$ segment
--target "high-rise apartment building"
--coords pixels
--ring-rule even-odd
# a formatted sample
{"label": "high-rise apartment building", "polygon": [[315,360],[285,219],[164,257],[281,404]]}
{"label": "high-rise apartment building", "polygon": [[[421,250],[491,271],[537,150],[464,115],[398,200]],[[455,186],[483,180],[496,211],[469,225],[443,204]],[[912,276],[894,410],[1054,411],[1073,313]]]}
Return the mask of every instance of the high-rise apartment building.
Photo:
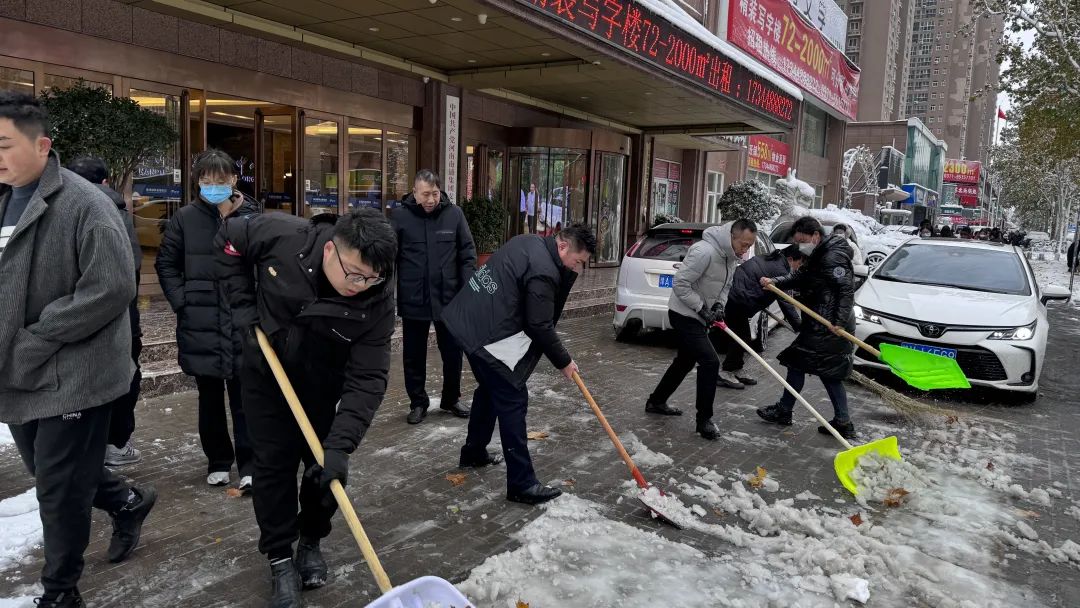
{"label": "high-rise apartment building", "polygon": [[909,75],[910,32],[912,28],[913,5],[916,0],[838,0],[838,4],[849,16],[845,54],[862,69],[860,88],[858,122],[899,120],[905,117],[905,106]]}
{"label": "high-rise apartment building", "polygon": [[999,48],[1002,34],[1001,20],[982,18],[972,28],[973,0],[842,0],[838,3],[850,16],[845,52],[862,70],[858,121],[886,121],[917,117],[939,138],[946,142],[951,155],[960,158],[986,161],[996,115],[995,96],[1000,68],[994,59]]}

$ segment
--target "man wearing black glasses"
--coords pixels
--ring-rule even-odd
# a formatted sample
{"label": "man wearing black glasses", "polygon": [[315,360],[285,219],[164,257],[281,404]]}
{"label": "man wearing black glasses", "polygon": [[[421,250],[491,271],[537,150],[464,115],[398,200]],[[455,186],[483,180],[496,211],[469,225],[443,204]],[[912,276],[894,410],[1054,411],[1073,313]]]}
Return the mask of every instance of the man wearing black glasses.
{"label": "man wearing black glasses", "polygon": [[[253,502],[261,534],[258,549],[270,559],[273,584],[272,606],[280,608],[300,607],[300,590],[323,586],[327,579],[327,568],[318,543],[331,532],[330,520],[337,507],[328,489],[331,479],[347,480],[349,454],[355,451],[384,397],[390,362],[390,340],[394,327],[394,300],[387,282],[398,250],[390,224],[379,211],[364,208],[340,218],[327,213],[308,220],[282,214],[235,215],[225,221],[216,246],[222,271],[228,278],[234,325],[246,327],[260,326],[269,337],[326,452],[323,468],[316,464],[252,333],[245,344],[241,372],[244,408],[255,459]],[[297,465],[302,460],[305,466],[297,510]]]}

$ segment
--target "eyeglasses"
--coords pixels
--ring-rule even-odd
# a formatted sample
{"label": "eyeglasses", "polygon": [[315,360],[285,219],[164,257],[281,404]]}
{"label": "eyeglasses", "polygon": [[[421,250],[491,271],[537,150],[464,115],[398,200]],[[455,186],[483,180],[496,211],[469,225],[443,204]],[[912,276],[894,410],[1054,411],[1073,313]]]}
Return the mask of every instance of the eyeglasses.
{"label": "eyeglasses", "polygon": [[344,266],[339,253],[335,242],[331,240],[333,244],[336,256],[338,260],[346,281],[358,285],[376,286],[382,283],[386,280],[383,276],[367,276],[357,273],[349,273]]}

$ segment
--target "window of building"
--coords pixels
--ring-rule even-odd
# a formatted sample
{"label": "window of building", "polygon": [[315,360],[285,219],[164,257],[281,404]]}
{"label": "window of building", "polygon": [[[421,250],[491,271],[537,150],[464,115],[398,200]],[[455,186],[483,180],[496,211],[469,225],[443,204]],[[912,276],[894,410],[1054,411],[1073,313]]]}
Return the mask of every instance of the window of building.
{"label": "window of building", "polygon": [[348,183],[347,204],[350,209],[364,207],[382,210],[382,147],[383,133],[381,129],[350,124],[348,131],[347,167],[348,175]]}
{"label": "window of building", "polygon": [[847,48],[850,50],[855,50],[860,48],[860,43],[861,37],[849,37],[847,40]]}
{"label": "window of building", "polygon": [[386,163],[386,198],[388,208],[399,206],[401,201],[411,192],[413,179],[417,170],[417,152],[418,148],[416,136],[386,131],[384,135]]}
{"label": "window of building", "polygon": [[723,192],[724,176],[721,172],[708,171],[706,179],[706,205],[705,222],[718,223],[722,220],[718,205]]}
{"label": "window of building", "polygon": [[112,83],[98,82],[75,77],[64,76],[45,73],[43,90],[46,91],[55,88],[62,90],[74,87],[80,80],[87,86],[91,88],[99,88],[104,89],[112,93],[113,89]]}
{"label": "window of building", "polygon": [[814,107],[807,105],[803,114],[803,122],[801,142],[801,150],[808,153],[822,157],[826,156],[828,117],[825,112]]}
{"label": "window of building", "polygon": [[34,72],[27,70],[8,68],[0,66],[0,90],[6,89],[33,95],[35,83]]}
{"label": "window of building", "polygon": [[[130,89],[129,96],[139,105],[165,117],[176,128],[176,138],[163,154],[146,159],[137,166],[132,176],[132,188],[131,199],[135,232],[142,252],[142,272],[152,276],[154,261],[161,243],[165,225],[182,203],[184,196],[181,175],[182,164],[180,151],[182,127],[181,118],[181,96],[134,89]],[[122,191],[124,186],[120,185],[116,189]]]}
{"label": "window of building", "polygon": [[304,212],[305,218],[327,212],[338,213],[339,184],[338,173],[340,127],[337,121],[305,117],[303,141]]}

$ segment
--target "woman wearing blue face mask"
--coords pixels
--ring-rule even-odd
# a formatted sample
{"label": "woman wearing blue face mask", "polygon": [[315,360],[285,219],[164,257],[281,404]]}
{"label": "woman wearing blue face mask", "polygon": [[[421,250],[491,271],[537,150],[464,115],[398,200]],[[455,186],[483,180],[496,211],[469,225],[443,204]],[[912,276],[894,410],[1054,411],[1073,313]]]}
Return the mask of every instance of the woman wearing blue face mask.
{"label": "woman wearing blue face mask", "polygon": [[[240,490],[250,489],[254,464],[241,403],[239,364],[242,343],[241,322],[234,322],[225,291],[226,283],[219,280],[213,243],[224,218],[234,214],[245,215],[259,212],[258,204],[235,189],[237,179],[233,159],[222,151],[210,149],[200,155],[195,164],[196,194],[195,199],[177,211],[167,224],[155,265],[161,287],[177,317],[176,333],[179,364],[185,373],[195,378],[199,394],[198,426],[201,444],[208,461],[208,485],[226,485],[230,484],[230,471],[235,460],[240,478]],[[226,390],[233,421],[232,441],[229,434],[225,406]]]}

